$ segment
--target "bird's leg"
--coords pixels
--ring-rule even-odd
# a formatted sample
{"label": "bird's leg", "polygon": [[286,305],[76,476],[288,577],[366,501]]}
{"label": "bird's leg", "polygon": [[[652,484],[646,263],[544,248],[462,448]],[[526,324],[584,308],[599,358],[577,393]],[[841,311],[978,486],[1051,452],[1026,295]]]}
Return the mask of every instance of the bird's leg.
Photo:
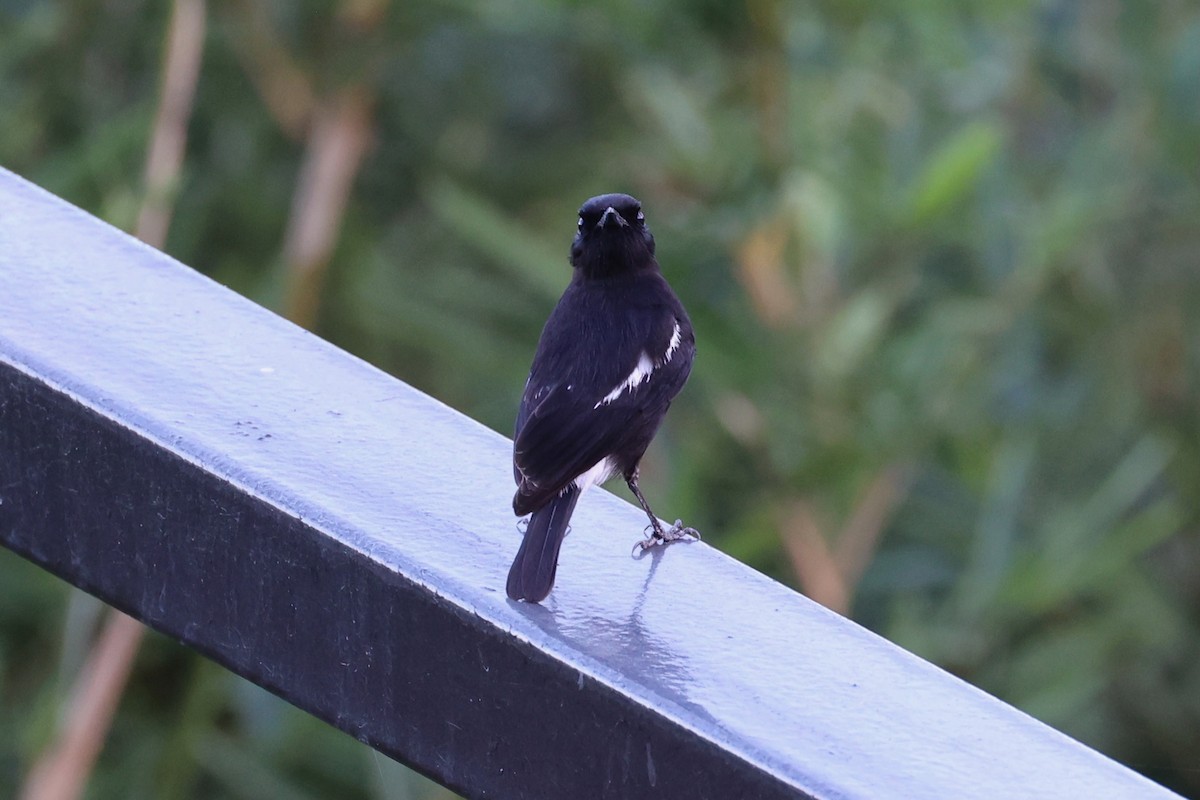
{"label": "bird's leg", "polygon": [[632,471],[625,476],[627,484],[636,497],[642,508],[650,520],[649,528],[653,529],[650,539],[661,542],[665,537],[661,524],[644,497],[638,485],[639,470],[636,466]]}
{"label": "bird's leg", "polygon": [[701,537],[699,532],[692,528],[684,526],[681,520],[677,520],[671,528],[664,530],[661,524],[645,499],[638,485],[639,471],[637,466],[625,475],[626,482],[651,522],[646,528],[651,531],[647,538],[636,543],[634,547],[634,552],[644,551],[656,546],[664,545],[682,539],[694,539],[698,541]]}

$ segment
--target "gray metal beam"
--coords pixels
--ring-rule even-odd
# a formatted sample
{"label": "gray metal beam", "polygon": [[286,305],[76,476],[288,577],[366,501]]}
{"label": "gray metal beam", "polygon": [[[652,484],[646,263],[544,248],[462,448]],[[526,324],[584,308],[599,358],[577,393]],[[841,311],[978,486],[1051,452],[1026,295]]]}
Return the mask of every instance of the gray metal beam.
{"label": "gray metal beam", "polygon": [[678,545],[637,561],[629,553],[644,524],[639,510],[602,491],[585,498],[564,548],[557,588],[543,607],[510,603],[502,587],[519,535],[511,510],[510,441],[9,173],[0,172],[0,541],[37,563],[338,727],[470,797],[761,798],[1168,797],[1165,790],[703,544]]}

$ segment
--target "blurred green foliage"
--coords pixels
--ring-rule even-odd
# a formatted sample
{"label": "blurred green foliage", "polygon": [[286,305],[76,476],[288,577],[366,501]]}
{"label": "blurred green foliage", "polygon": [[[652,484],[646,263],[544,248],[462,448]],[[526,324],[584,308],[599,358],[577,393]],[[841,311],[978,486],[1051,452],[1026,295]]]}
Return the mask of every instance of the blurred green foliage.
{"label": "blurred green foliage", "polygon": [[[885,636],[1179,791],[1200,798],[1200,214],[1200,7],[1186,2],[1047,0],[915,0],[906,3],[656,0],[395,3],[370,25],[355,24],[346,4],[215,1],[168,252],[247,295],[277,308],[289,277],[280,253],[305,142],[267,111],[252,32],[265,25],[320,93],[355,81],[373,93],[374,144],[357,179],[322,297],[318,332],[502,432],[508,431],[539,328],[569,274],[565,258],[579,202],[601,191],[628,191],[643,199],[664,270],[693,314],[700,349],[695,372],[645,465],[650,502],[704,530],[708,541],[783,581],[801,586],[788,535],[802,507],[832,548],[879,476],[898,476],[853,593],[853,616]],[[88,798],[405,798],[449,796],[352,741],[159,637],[147,640]],[[0,163],[119,226],[132,226],[155,99],[168,5],[140,0],[0,1]],[[96,616],[95,604],[10,554],[0,553],[0,795],[10,796],[49,733]]]}

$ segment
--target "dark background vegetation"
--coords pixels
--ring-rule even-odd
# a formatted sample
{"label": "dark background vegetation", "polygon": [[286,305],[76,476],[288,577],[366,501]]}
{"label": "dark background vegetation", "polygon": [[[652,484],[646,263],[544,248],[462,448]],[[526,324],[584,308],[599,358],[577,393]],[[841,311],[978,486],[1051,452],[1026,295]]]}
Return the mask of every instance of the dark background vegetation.
{"label": "dark background vegetation", "polygon": [[[643,469],[651,503],[705,531],[707,541],[1080,740],[1193,798],[1200,790],[1200,7],[1184,0],[811,0],[616,0],[587,4],[551,0],[275,2],[210,2],[183,169],[158,191],[176,204],[165,251],[500,431],[507,433],[540,326],[569,275],[565,257],[581,200],[607,190],[642,198],[666,274],[692,313],[700,349],[695,371]],[[170,4],[145,0],[0,1],[0,164],[129,231],[148,198],[143,167],[158,105]],[[161,637],[146,638],[86,792],[88,798],[437,798],[448,793]],[[12,796],[54,733],[101,614],[98,604],[8,553],[0,551],[0,796]]]}

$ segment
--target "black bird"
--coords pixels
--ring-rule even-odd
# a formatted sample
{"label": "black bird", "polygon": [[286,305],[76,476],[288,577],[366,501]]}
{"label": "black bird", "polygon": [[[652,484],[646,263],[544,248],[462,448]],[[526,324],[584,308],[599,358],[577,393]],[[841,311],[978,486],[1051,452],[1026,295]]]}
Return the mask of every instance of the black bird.
{"label": "black bird", "polygon": [[541,602],[553,587],[560,547],[579,496],[589,487],[621,474],[650,519],[651,535],[637,546],[644,548],[699,534],[679,522],[665,531],[638,487],[638,465],[671,403],[688,378],[695,352],[694,335],[688,315],[661,273],[655,258],[655,244],[638,200],[625,194],[608,194],[588,199],[579,211],[578,230],[570,251],[573,277],[542,331],[516,419],[513,461],[517,489],[512,505],[517,516],[532,514],[508,577],[506,590],[511,599]]}

